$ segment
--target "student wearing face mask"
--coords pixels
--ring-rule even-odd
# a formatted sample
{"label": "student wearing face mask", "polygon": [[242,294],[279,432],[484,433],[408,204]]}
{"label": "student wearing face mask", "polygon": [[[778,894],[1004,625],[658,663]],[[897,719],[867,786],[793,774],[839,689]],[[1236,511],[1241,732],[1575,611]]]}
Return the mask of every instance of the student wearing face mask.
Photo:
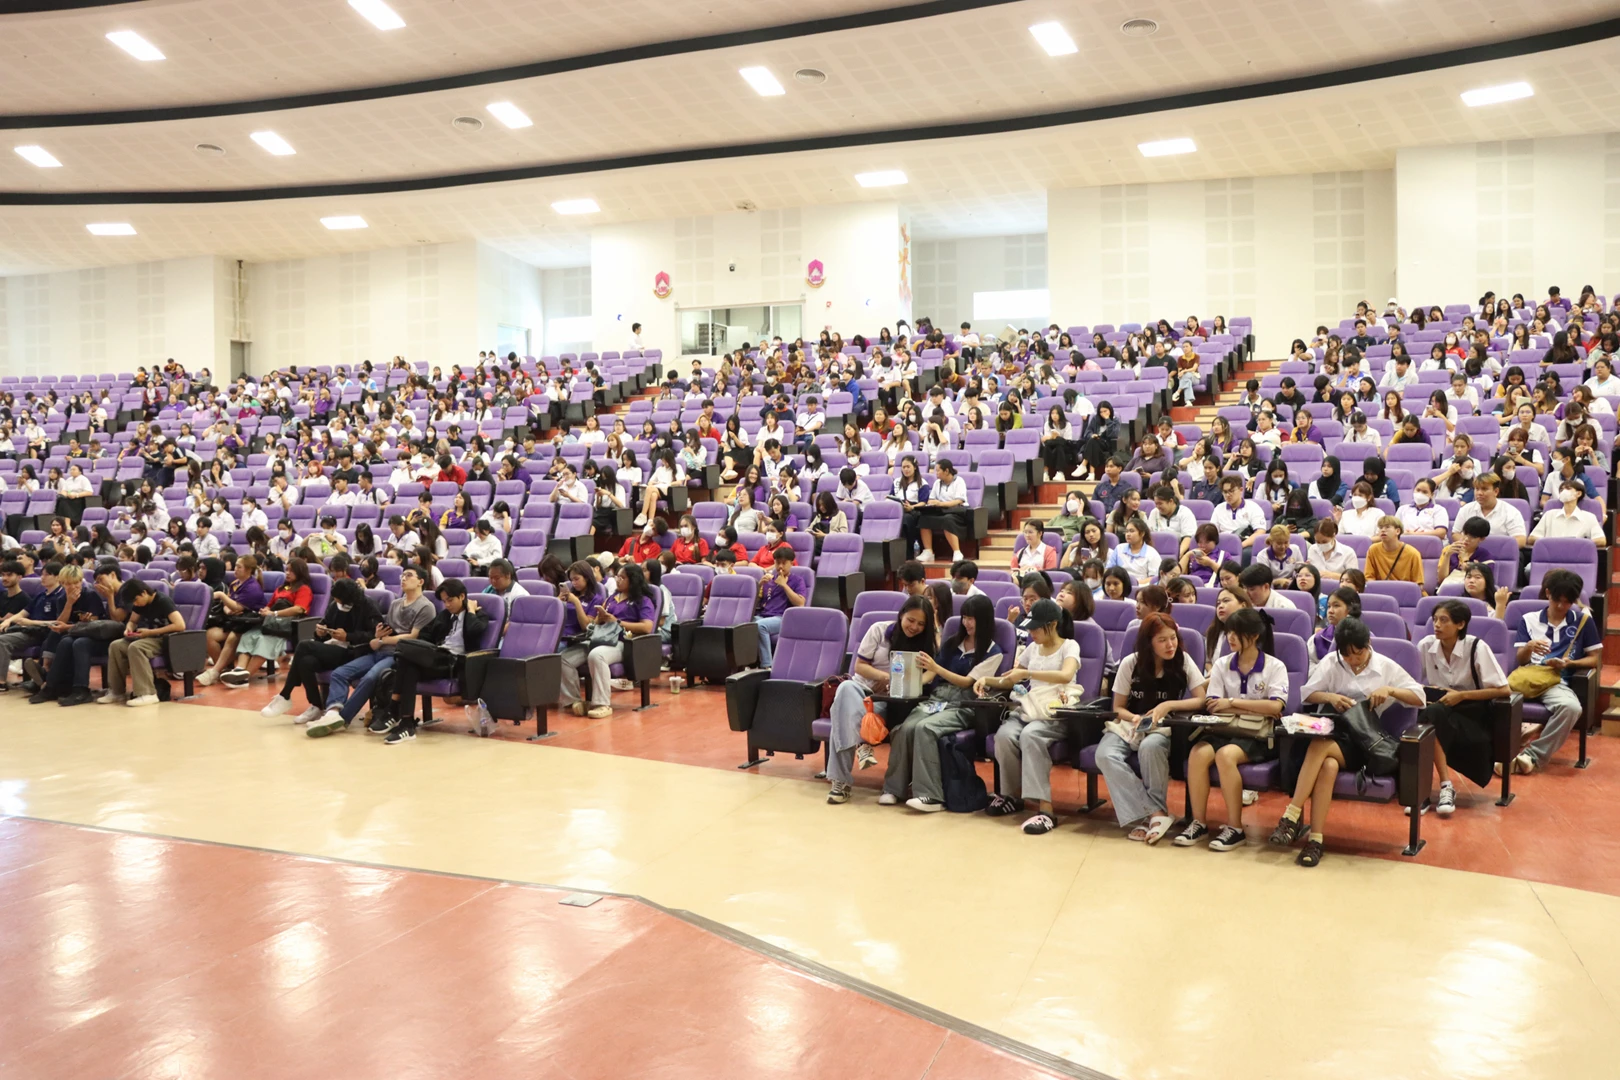
{"label": "student wearing face mask", "polygon": [[1596,515],[1579,507],[1578,502],[1585,496],[1585,489],[1578,478],[1563,479],[1558,486],[1556,509],[1550,504],[1527,539],[1532,547],[1538,539],[1572,537],[1590,539],[1599,547],[1606,547],[1607,542],[1601,523]]}
{"label": "student wearing face mask", "polygon": [[756,553],[752,561],[755,565],[769,569],[775,565],[775,555],[778,549],[786,549],[792,554],[793,550],[784,537],[785,530],[783,523],[775,518],[766,521],[763,529],[764,543]]}
{"label": "student wearing face mask", "polygon": [[1353,487],[1348,504],[1338,518],[1338,530],[1340,534],[1365,537],[1371,539],[1377,536],[1379,519],[1383,516],[1384,511],[1375,505],[1372,486],[1365,481],[1358,481]]}
{"label": "student wearing face mask", "polygon": [[1086,506],[1082,493],[1072,490],[1065,497],[1059,512],[1045,522],[1046,530],[1059,532],[1065,545],[1069,544],[1079,532],[1086,517]]}
{"label": "student wearing face mask", "polygon": [[1404,533],[1439,537],[1444,540],[1449,534],[1449,516],[1446,510],[1435,502],[1436,488],[1434,481],[1424,478],[1415,483],[1412,495],[1412,503],[1399,506],[1396,515],[1399,519]]}
{"label": "student wearing face mask", "polygon": [[290,710],[293,691],[300,686],[304,688],[308,708],[296,718],[295,723],[307,723],[322,716],[324,695],[316,676],[321,672],[333,670],[366,650],[381,619],[375,607],[358,582],[348,576],[333,580],[329,605],[316,626],[314,639],[298,643],[282,689],[260,712],[267,717],[281,716]]}
{"label": "student wearing face mask", "polygon": [[708,560],[710,553],[709,544],[699,533],[695,518],[690,514],[685,514],[680,519],[676,538],[672,547],[672,551],[678,564],[689,565]]}

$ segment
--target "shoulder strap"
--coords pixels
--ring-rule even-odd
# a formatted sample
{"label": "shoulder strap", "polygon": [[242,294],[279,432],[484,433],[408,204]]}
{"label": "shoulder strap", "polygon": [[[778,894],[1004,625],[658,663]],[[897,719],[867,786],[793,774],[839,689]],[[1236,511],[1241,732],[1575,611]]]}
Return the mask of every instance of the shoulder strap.
{"label": "shoulder strap", "polygon": [[1473,680],[1475,684],[1475,689],[1483,689],[1482,681],[1479,672],[1477,657],[1477,651],[1480,644],[1480,639],[1476,636],[1473,640],[1470,652],[1470,667]]}

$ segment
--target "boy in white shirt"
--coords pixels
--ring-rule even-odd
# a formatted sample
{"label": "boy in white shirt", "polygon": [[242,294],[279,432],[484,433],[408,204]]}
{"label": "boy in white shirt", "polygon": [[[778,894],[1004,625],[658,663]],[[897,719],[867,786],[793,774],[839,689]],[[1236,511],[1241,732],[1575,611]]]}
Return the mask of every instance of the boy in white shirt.
{"label": "boy in white shirt", "polygon": [[1601,524],[1593,513],[1579,508],[1578,503],[1585,493],[1584,486],[1575,478],[1561,481],[1558,491],[1559,505],[1557,509],[1547,509],[1528,537],[1528,544],[1533,546],[1538,539],[1572,537],[1592,540],[1598,548],[1606,547],[1607,541]]}
{"label": "boy in white shirt", "polygon": [[1170,532],[1177,536],[1180,542],[1179,554],[1184,554],[1190,546],[1192,537],[1198,524],[1191,511],[1176,498],[1174,488],[1167,484],[1160,484],[1152,492],[1154,507],[1146,521],[1151,532]]}
{"label": "boy in white shirt", "polygon": [[199,559],[218,556],[220,549],[220,542],[218,537],[212,534],[212,519],[208,517],[200,517],[197,523],[197,533],[193,540],[194,551]]}
{"label": "boy in white shirt", "polygon": [[1244,499],[1244,482],[1239,476],[1228,475],[1220,482],[1224,501],[1214,508],[1210,520],[1222,533],[1231,533],[1242,538],[1242,547],[1252,547],[1256,537],[1264,534],[1266,523],[1263,511],[1254,501]]}

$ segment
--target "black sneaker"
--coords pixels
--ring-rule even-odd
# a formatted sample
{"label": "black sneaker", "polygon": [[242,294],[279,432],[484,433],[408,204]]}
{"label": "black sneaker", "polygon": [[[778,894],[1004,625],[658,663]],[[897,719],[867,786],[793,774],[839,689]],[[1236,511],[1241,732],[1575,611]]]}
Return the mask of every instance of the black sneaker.
{"label": "black sneaker", "polygon": [[1192,846],[1208,835],[1209,830],[1205,824],[1194,819],[1173,841],[1174,846]]}
{"label": "black sneaker", "polygon": [[397,728],[397,721],[388,716],[386,712],[378,710],[374,712],[371,720],[366,729],[368,733],[376,735],[385,735]]}
{"label": "black sneaker", "polygon": [[1222,827],[1213,839],[1208,843],[1210,850],[1221,852],[1232,850],[1245,844],[1247,839],[1243,830],[1231,825],[1227,825]]}
{"label": "black sneaker", "polygon": [[83,687],[74,689],[71,693],[57,700],[60,707],[71,707],[81,705],[92,701],[95,696],[89,689]]}
{"label": "black sneaker", "polygon": [[53,688],[48,686],[31,695],[28,699],[28,704],[41,704],[56,700],[59,696],[59,692]]}
{"label": "black sneaker", "polygon": [[383,741],[384,745],[396,745],[403,742],[415,740],[416,732],[414,728],[403,725],[398,725],[388,732]]}
{"label": "black sneaker", "polygon": [[1005,816],[1020,812],[1023,808],[1021,802],[997,793],[991,800],[985,811],[987,815],[996,817]]}

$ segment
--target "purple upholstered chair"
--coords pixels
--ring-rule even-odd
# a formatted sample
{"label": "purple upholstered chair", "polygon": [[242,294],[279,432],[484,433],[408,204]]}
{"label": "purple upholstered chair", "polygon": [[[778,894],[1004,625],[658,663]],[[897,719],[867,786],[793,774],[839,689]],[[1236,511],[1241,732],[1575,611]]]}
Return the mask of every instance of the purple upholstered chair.
{"label": "purple upholstered chair", "polygon": [[[194,676],[208,667],[206,633],[204,626],[212,597],[210,588],[203,582],[181,582],[174,586],[172,598],[185,623],[186,630],[166,637],[164,650],[150,659],[153,671],[164,670],[183,676],[184,696],[189,697],[194,694]],[[168,682],[155,679],[159,697],[166,700],[168,696]]]}
{"label": "purple upholstered chair", "polygon": [[641,711],[652,707],[650,696],[651,682],[661,671],[664,656],[662,638],[657,628],[662,621],[664,597],[662,590],[652,589],[649,594],[654,602],[652,621],[654,629],[650,633],[625,636],[621,662],[609,665],[610,676],[615,679],[626,679],[636,685],[640,693],[640,703],[632,711]]}
{"label": "purple upholstered chair", "polygon": [[820,713],[822,683],[843,668],[847,621],[841,611],[806,606],[787,609],[774,654],[774,668],[738,673],[727,679],[727,713],[732,730],[747,731],[749,757],[744,767],[760,763],[759,751],[792,753],[798,758],[821,747],[811,728]]}
{"label": "purple upholstered chair", "polygon": [[1536,541],[1531,550],[1526,591],[1532,597],[1539,595],[1541,583],[1548,572],[1555,569],[1570,569],[1582,579],[1581,601],[1586,603],[1599,579],[1597,549],[1594,542],[1588,539],[1569,537],[1549,537]]}
{"label": "purple upholstered chair", "polygon": [[[480,611],[488,615],[489,621],[481,639],[475,643],[469,642],[467,660],[469,672],[476,662],[486,662],[495,655],[499,647],[506,615],[506,598],[490,594],[476,596]],[[445,696],[462,693],[464,680],[449,678],[422,681],[417,685],[421,701],[421,723],[425,725],[433,723],[431,698],[435,696]],[[476,687],[476,680],[469,674],[465,681],[469,687]]]}
{"label": "purple upholstered chair", "polygon": [[864,577],[861,572],[861,561],[864,545],[860,537],[852,533],[831,533],[825,537],[821,553],[816,562],[816,590],[810,601],[814,607],[833,607],[848,612],[864,586]]}
{"label": "purple upholstered chair", "polygon": [[529,567],[538,566],[547,552],[548,540],[545,530],[525,527],[515,530],[512,535],[508,557],[515,567]]}
{"label": "purple upholstered chair", "polygon": [[758,585],[749,575],[716,575],[711,586],[709,599],[700,621],[688,620],[677,625],[676,634],[684,644],[689,641],[683,667],[688,676],[717,682],[734,673],[759,663],[758,628],[754,621],[754,614]]}
{"label": "purple upholstered chair", "polygon": [[[561,664],[559,645],[564,615],[563,602],[555,597],[529,596],[511,600],[506,630],[497,656],[468,660],[469,683],[476,679],[480,689],[479,695],[493,718],[521,723],[532,716],[538,727],[533,739],[548,737],[548,710],[559,701]],[[490,734],[481,728],[479,735]]]}
{"label": "purple upholstered chair", "polygon": [[909,556],[901,531],[903,511],[899,503],[887,500],[869,502],[862,510],[859,534],[864,543],[862,571],[870,588],[880,588]]}
{"label": "purple upholstered chair", "polygon": [[890,591],[864,591],[856,597],[850,617],[857,620],[870,611],[884,611],[898,613],[906,598],[903,593]]}
{"label": "purple upholstered chair", "polygon": [[592,522],[592,509],[588,504],[576,503],[561,503],[558,508],[557,516],[548,541],[548,549],[566,564],[582,559],[593,551],[593,538],[590,534]]}

